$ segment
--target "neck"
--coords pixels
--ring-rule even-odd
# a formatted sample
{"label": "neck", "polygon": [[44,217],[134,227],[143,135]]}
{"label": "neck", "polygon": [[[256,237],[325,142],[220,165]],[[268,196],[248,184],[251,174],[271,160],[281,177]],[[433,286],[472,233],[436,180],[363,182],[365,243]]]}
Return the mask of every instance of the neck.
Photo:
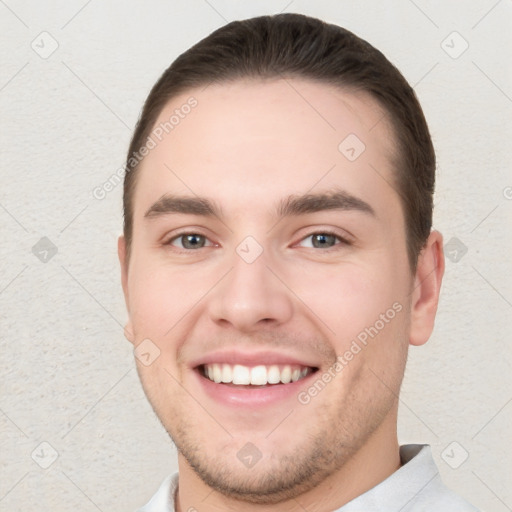
{"label": "neck", "polygon": [[203,512],[223,512],[243,510],[247,512],[302,512],[306,510],[313,512],[326,512],[340,507],[374,487],[387,478],[400,467],[399,447],[396,432],[396,410],[394,414],[390,414],[360,449],[339,469],[314,488],[287,501],[275,504],[256,504],[244,502],[221,494],[208,486],[199,478],[180,453],[179,458],[179,488],[175,506],[177,512],[199,509]]}

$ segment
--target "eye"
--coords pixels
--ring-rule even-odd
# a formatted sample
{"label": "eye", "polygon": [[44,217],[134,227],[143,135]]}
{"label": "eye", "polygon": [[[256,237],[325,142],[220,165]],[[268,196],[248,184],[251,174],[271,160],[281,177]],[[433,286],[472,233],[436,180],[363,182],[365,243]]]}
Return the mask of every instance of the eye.
{"label": "eye", "polygon": [[206,246],[213,245],[205,236],[197,233],[184,233],[169,240],[165,245],[170,245],[175,246],[182,249],[189,249],[194,250],[202,248]]}
{"label": "eye", "polygon": [[[323,248],[326,249],[330,248],[336,245],[338,245],[337,242],[342,242],[340,243],[349,245],[349,242],[341,237],[333,233],[327,232],[321,232],[317,233],[314,233],[302,239],[299,245],[303,247]],[[308,241],[310,241],[310,246]]]}

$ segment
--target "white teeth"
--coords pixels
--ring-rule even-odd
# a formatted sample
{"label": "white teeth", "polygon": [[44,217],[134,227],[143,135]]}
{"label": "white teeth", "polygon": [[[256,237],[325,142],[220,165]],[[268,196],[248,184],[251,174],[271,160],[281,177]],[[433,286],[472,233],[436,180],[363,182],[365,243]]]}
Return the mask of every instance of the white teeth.
{"label": "white teeth", "polygon": [[295,382],[307,376],[310,372],[310,368],[287,365],[282,366],[274,365],[267,366],[263,365],[258,365],[253,367],[249,367],[241,365],[234,365],[213,363],[204,366],[204,376],[216,383],[232,383],[236,385],[263,385]]}
{"label": "white teeth", "polygon": [[265,366],[261,365],[252,368],[250,374],[251,372],[251,381],[250,381],[252,385],[263,385],[267,384],[267,371]]}
{"label": "white teeth", "polygon": [[218,364],[214,364],[213,367],[213,378],[214,382],[219,383],[221,382],[222,378],[222,372],[221,368]]}
{"label": "white teeth", "polygon": [[281,372],[281,382],[284,384],[288,384],[290,381],[291,383],[291,374],[292,374],[290,366],[285,366]]}
{"label": "white teeth", "polygon": [[278,384],[280,381],[280,371],[278,366],[277,365],[273,365],[268,368],[267,373],[267,380],[269,384]]}
{"label": "white teeth", "polygon": [[225,383],[229,383],[232,382],[233,378],[233,374],[231,366],[227,364],[223,364],[222,367],[222,373],[221,382]]}
{"label": "white teeth", "polygon": [[250,368],[240,365],[233,365],[233,378],[232,383],[238,385],[246,385],[250,384],[251,379],[250,372]]}

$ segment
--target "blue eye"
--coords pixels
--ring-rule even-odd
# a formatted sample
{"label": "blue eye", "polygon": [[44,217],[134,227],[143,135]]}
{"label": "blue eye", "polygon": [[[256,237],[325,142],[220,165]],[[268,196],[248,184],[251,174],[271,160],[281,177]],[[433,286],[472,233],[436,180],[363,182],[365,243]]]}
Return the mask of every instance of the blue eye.
{"label": "blue eye", "polygon": [[340,241],[342,243],[349,243],[340,237],[332,233],[326,232],[320,232],[318,233],[314,233],[303,239],[299,245],[302,245],[305,241],[310,240],[312,245],[305,245],[308,247],[318,248],[322,248],[327,249],[337,245],[337,241]]}
{"label": "blue eye", "polygon": [[[206,246],[208,241],[206,237],[202,235],[195,233],[188,233],[177,236],[166,243],[169,245],[176,245],[180,248],[185,249],[198,249],[202,248]],[[181,241],[182,243],[176,244],[177,241]]]}
{"label": "blue eye", "polygon": [[[333,233],[327,232],[316,232],[304,238],[299,242],[298,246],[320,249],[329,249],[334,247],[337,245],[350,245],[350,242],[343,238]],[[164,244],[172,246],[185,250],[195,250],[214,245],[207,237],[198,233],[183,233],[169,240],[169,241]]]}

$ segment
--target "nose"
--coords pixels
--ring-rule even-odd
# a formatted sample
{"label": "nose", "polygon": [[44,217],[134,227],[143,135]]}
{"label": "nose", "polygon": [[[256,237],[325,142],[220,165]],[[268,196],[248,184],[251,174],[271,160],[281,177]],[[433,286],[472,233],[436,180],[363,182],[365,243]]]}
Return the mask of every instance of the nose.
{"label": "nose", "polygon": [[293,305],[291,292],[276,275],[277,266],[271,262],[265,250],[256,260],[250,263],[244,260],[236,251],[232,258],[231,270],[210,295],[208,307],[211,320],[224,327],[229,326],[239,331],[247,333],[253,332],[265,326],[277,326],[285,323],[293,316]]}

